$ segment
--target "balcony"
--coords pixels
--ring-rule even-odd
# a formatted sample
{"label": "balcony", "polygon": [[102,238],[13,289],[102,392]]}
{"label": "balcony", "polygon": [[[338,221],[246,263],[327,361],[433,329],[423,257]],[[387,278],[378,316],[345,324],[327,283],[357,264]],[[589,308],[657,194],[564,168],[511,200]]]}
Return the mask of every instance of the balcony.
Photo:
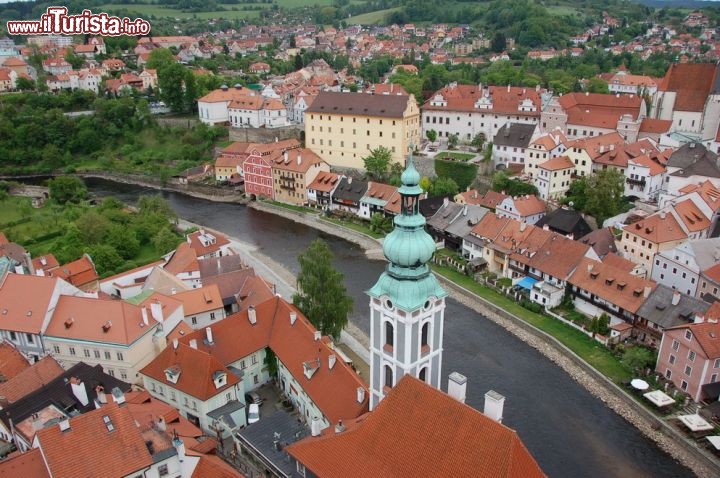
{"label": "balcony", "polygon": [[638,179],[626,178],[626,180],[627,184],[632,185],[639,186],[643,188],[645,187],[646,182],[644,178],[642,179]]}
{"label": "balcony", "polygon": [[295,191],[296,189],[295,185],[293,184],[280,184],[280,188],[283,189],[290,191]]}

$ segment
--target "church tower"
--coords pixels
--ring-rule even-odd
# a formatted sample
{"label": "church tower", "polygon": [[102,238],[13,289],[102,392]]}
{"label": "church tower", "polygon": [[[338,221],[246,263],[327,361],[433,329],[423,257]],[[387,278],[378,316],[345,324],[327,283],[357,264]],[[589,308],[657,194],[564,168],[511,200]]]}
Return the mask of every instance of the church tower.
{"label": "church tower", "polygon": [[407,373],[439,389],[441,377],[443,328],[446,291],[440,285],[428,264],[435,250],[434,239],[424,230],[425,218],[419,213],[419,198],[423,191],[419,185],[420,175],[414,166],[411,154],[401,178],[402,186],[398,189],[401,196],[401,213],[394,218],[394,230],[384,239],[383,252],[389,263],[377,282],[368,292],[370,299],[370,410],[374,408],[393,386]]}

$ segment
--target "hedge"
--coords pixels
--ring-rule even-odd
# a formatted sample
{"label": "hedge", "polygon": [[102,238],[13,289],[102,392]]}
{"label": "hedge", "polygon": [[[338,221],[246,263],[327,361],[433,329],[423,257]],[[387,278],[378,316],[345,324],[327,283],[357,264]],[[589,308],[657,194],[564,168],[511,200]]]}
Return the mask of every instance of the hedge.
{"label": "hedge", "polygon": [[458,186],[459,190],[463,191],[474,182],[477,176],[478,170],[478,165],[460,161],[450,161],[438,159],[434,159],[435,167],[435,171],[438,177],[450,178],[453,179]]}

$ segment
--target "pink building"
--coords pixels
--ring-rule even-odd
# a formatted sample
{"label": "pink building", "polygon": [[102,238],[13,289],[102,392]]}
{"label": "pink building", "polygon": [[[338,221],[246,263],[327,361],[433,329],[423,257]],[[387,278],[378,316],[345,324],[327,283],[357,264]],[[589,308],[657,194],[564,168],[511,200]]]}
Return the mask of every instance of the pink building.
{"label": "pink building", "polygon": [[666,330],[663,336],[659,352],[656,370],[670,380],[679,388],[690,395],[694,401],[698,402],[703,398],[702,393],[703,385],[720,381],[720,325],[717,320],[720,316],[720,302],[715,302],[713,306],[707,310],[704,319],[695,323],[673,327]]}
{"label": "pink building", "polygon": [[272,160],[270,156],[263,156],[259,154],[251,154],[245,160],[242,167],[244,172],[245,182],[245,189],[246,195],[254,195],[258,197],[274,198],[273,189]]}

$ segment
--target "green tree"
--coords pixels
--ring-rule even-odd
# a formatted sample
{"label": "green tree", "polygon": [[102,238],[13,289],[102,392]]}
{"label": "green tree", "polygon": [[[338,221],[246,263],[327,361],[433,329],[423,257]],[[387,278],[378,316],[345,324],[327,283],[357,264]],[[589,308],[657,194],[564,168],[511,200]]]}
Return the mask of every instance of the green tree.
{"label": "green tree", "polygon": [[432,181],[429,177],[423,176],[420,181],[419,185],[425,192],[429,192],[432,186]]}
{"label": "green tree", "polygon": [[587,187],[587,177],[582,177],[572,181],[566,194],[566,199],[564,202],[568,204],[572,203],[571,206],[578,211],[586,211],[587,193],[586,195]]}
{"label": "green tree", "polygon": [[140,195],[138,202],[138,211],[141,215],[152,214],[157,214],[169,221],[177,221],[177,215],[170,205],[170,203],[159,194],[153,195]]}
{"label": "green tree", "polygon": [[594,174],[587,177],[586,202],[586,212],[596,218],[598,225],[600,225],[607,219],[620,213],[622,209],[624,188],[624,175],[619,169],[613,168],[601,170]]}
{"label": "green tree", "polygon": [[459,189],[458,185],[452,178],[446,177],[437,177],[436,179],[435,177],[430,190],[430,196],[453,196],[458,193]]}
{"label": "green tree", "polygon": [[21,91],[34,91],[36,87],[35,81],[29,78],[23,76],[18,78],[17,79],[16,84],[16,88]]}
{"label": "green tree", "polygon": [[633,370],[641,370],[654,365],[656,358],[655,353],[649,349],[639,346],[634,346],[626,349],[623,353],[621,362]]}
{"label": "green tree", "polygon": [[140,251],[140,243],[134,230],[118,225],[116,225],[111,227],[106,236],[105,243],[113,247],[124,260],[129,260],[134,258]]}
{"label": "green tree", "polygon": [[343,275],[332,266],[333,256],[332,252],[324,241],[317,239],[311,243],[307,250],[298,257],[300,265],[300,271],[297,277],[297,287],[298,291],[293,297],[293,302],[318,330],[337,339],[348,321],[348,315],[351,311],[353,306],[353,300],[348,294],[343,281]]}
{"label": "green tree", "polygon": [[390,218],[379,212],[375,212],[371,217],[370,224],[370,229],[375,232],[381,233],[385,233],[389,232],[392,228],[392,224]]}
{"label": "green tree", "polygon": [[172,51],[166,48],[156,48],[151,51],[145,68],[152,69],[158,69],[165,66],[170,64],[177,63],[177,60],[173,54]]}
{"label": "green tree", "polygon": [[516,196],[532,194],[537,194],[537,188],[533,185],[515,179],[511,179],[505,171],[498,171],[493,176],[491,187],[493,191],[499,192],[503,192],[508,195],[512,196]]}
{"label": "green tree", "polygon": [[64,204],[69,202],[77,204],[84,200],[87,196],[87,189],[82,179],[74,176],[59,176],[49,181],[49,189],[50,197],[60,204]]}
{"label": "green tree", "polygon": [[157,71],[158,77],[158,85],[160,89],[160,98],[175,112],[183,112],[187,110],[187,103],[184,88],[184,83],[189,72],[183,66],[178,63],[171,63],[160,67]]}
{"label": "green tree", "polygon": [[492,39],[490,49],[494,52],[498,53],[503,52],[506,48],[506,39],[505,35],[501,32],[496,32]]}
{"label": "green tree", "polygon": [[97,272],[101,275],[113,272],[124,263],[123,259],[112,246],[105,244],[98,244],[91,247],[89,253],[96,268]]}
{"label": "green tree", "polygon": [[448,148],[452,150],[452,149],[456,149],[459,141],[459,137],[458,134],[452,134],[448,136]]}
{"label": "green tree", "polygon": [[75,221],[75,224],[79,230],[84,244],[89,245],[98,244],[104,241],[111,227],[111,224],[109,220],[95,211],[91,210],[84,213]]}
{"label": "green tree", "polygon": [[152,239],[152,244],[158,254],[165,254],[175,249],[181,241],[177,235],[171,231],[169,227],[164,227],[158,231]]}
{"label": "green tree", "polygon": [[377,180],[384,180],[388,175],[392,158],[392,152],[387,148],[383,146],[378,147],[378,148],[371,150],[369,155],[363,158],[364,165],[367,175]]}
{"label": "green tree", "polygon": [[472,146],[475,147],[478,152],[481,151],[486,141],[486,137],[484,133],[480,132],[475,135],[472,140],[471,143]]}
{"label": "green tree", "polygon": [[429,129],[431,130],[426,131],[426,136],[428,140],[432,143],[433,143],[436,141],[437,137],[437,131],[433,129]]}
{"label": "green tree", "polygon": [[607,81],[606,81],[601,78],[595,77],[588,80],[587,85],[587,91],[591,93],[598,93],[607,94],[609,93],[609,89]]}

